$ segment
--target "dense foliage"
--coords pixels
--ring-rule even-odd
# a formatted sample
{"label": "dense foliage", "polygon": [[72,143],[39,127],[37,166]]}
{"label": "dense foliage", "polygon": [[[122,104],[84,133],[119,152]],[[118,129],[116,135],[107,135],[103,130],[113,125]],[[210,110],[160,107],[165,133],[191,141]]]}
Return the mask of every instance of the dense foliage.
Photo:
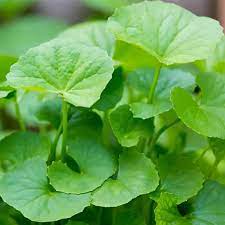
{"label": "dense foliage", "polygon": [[1,133],[0,151],[0,225],[15,225],[43,223],[74,225],[225,225],[225,75],[225,40],[222,28],[216,20],[204,17],[199,17],[176,5],[159,1],[145,1],[116,9],[113,15],[106,21],[88,22],[71,27],[51,40],[39,45],[58,32],[64,25],[54,25],[52,31],[46,28],[46,36],[36,41],[38,35],[34,34],[34,42],[24,35],[22,52],[15,52],[7,38],[17,25],[11,24],[10,29],[0,29],[1,40],[5,43],[0,50],[0,60],[10,65],[15,62],[6,76],[7,68],[1,71],[0,94],[6,108],[10,109],[10,103],[14,102],[20,131],[5,131]]}

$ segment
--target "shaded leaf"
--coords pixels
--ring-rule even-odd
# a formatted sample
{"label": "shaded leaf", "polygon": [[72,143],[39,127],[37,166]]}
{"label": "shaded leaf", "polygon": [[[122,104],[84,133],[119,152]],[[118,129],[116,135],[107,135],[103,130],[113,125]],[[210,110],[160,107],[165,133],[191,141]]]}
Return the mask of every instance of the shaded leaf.
{"label": "shaded leaf", "polygon": [[220,161],[223,159],[224,159],[225,155],[225,140],[224,140],[217,138],[209,138],[208,141],[209,141],[209,145],[213,152],[217,160]]}
{"label": "shaded leaf", "polygon": [[153,56],[161,63],[168,65],[176,63],[185,63],[192,62],[196,60],[205,59],[210,55],[211,51],[215,48],[217,43],[223,35],[222,28],[217,21],[204,17],[198,17],[190,12],[174,4],[166,3],[159,1],[145,1],[140,3],[117,9],[114,14],[109,18],[108,25],[109,28],[115,36],[117,40],[123,41],[141,48],[149,54]]}
{"label": "shaded leaf", "polygon": [[123,105],[116,108],[112,113],[111,112],[109,117],[111,126],[113,131],[119,142],[122,146],[131,147],[137,145],[141,137],[145,137],[147,138],[152,135],[154,127],[153,125],[153,121],[154,120],[150,119],[145,120],[137,118],[134,118],[129,106],[127,105]]}
{"label": "shaded leaf", "polygon": [[68,138],[68,150],[67,154],[72,157],[73,160],[75,160],[80,170],[78,171],[73,170],[63,163],[61,161],[55,162],[49,167],[48,174],[50,182],[57,191],[68,193],[72,193],[79,194],[88,192],[92,191],[98,187],[115,172],[116,166],[115,160],[111,152],[107,149],[103,145],[99,140],[86,129],[84,134],[82,131],[75,132],[71,131]]}
{"label": "shaded leaf", "polygon": [[159,189],[156,192],[159,196],[161,192],[169,193],[176,197],[177,203],[181,203],[196,195],[202,187],[204,180],[204,176],[201,171],[192,161],[190,157],[179,155],[169,155],[160,157],[158,167],[159,174],[161,181]]}
{"label": "shaded leaf", "polygon": [[125,151],[120,155],[119,162],[119,168],[117,177],[114,179],[109,179],[99,188],[93,192],[92,200],[92,204],[97,206],[108,207],[116,207],[127,203],[138,196],[149,193],[155,190],[159,182],[159,178],[157,172],[153,163],[142,153]]}
{"label": "shaded leaf", "polygon": [[50,141],[45,137],[35,133],[29,132],[16,132],[7,136],[3,139],[0,142],[0,169],[4,172],[6,172],[12,169],[13,169],[23,163],[27,160],[38,156],[44,160],[47,160],[50,150]]}
{"label": "shaded leaf", "polygon": [[155,92],[153,102],[152,104],[148,103],[149,92],[153,79],[154,71],[150,69],[139,69],[132,73],[128,77],[128,84],[130,87],[130,89],[133,93],[132,97],[131,110],[135,117],[145,119],[153,117],[170,110],[172,106],[170,99],[170,94],[172,89],[176,87],[181,87],[191,91],[194,89],[195,80],[193,76],[189,72],[185,72],[181,70],[175,69],[169,69],[163,68],[161,70],[157,86]]}

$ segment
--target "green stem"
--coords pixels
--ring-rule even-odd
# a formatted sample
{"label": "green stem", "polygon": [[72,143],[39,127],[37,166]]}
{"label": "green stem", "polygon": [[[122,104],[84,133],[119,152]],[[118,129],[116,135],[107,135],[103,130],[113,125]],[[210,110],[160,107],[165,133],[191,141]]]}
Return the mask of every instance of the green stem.
{"label": "green stem", "polygon": [[206,153],[210,148],[208,145],[206,148],[204,148],[202,152],[195,162],[195,163],[199,163],[205,155]]}
{"label": "green stem", "polygon": [[149,101],[148,101],[151,105],[153,102],[155,90],[157,86],[158,80],[160,74],[161,66],[163,65],[159,64],[156,68],[154,73],[153,82],[150,89],[149,94]]}
{"label": "green stem", "polygon": [[23,121],[21,113],[17,99],[17,93],[14,99],[15,104],[15,108],[16,114],[19,124],[20,128],[22,131],[25,131],[25,125]]}
{"label": "green stem", "polygon": [[103,212],[103,208],[101,207],[100,206],[97,218],[97,225],[101,225],[102,216]]}
{"label": "green stem", "polygon": [[63,99],[62,106],[62,122],[63,126],[62,124],[63,129],[62,140],[62,146],[61,157],[62,161],[65,161],[66,151],[66,142],[67,136],[68,120],[68,108],[67,101],[66,103]]}
{"label": "green stem", "polygon": [[51,146],[51,149],[48,161],[48,164],[52,164],[50,163],[56,159],[56,150],[59,139],[63,129],[63,123],[62,120],[58,129],[53,142]]}
{"label": "green stem", "polygon": [[115,207],[116,208],[112,208],[112,225],[116,225],[116,220],[117,212],[117,208]]}
{"label": "green stem", "polygon": [[218,166],[220,162],[221,161],[216,159],[209,172],[208,177],[209,178],[211,178]]}
{"label": "green stem", "polygon": [[152,151],[157,141],[162,134],[168,129],[179,122],[180,122],[180,119],[176,119],[176,120],[169,124],[164,126],[158,130],[159,131],[154,134],[153,135],[153,136],[150,143],[149,149],[147,153],[147,156],[149,156],[149,155]]}

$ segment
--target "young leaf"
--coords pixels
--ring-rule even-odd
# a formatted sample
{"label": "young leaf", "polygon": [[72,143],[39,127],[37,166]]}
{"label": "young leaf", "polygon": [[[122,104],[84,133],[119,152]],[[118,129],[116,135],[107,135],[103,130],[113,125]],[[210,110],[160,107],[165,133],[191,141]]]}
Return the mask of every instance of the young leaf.
{"label": "young leaf", "polygon": [[209,138],[208,140],[210,148],[211,148],[217,160],[218,161],[222,161],[220,160],[224,159],[225,155],[225,140],[224,140],[217,138]]}
{"label": "young leaf", "polygon": [[177,202],[175,197],[171,194],[166,193],[162,193],[158,202],[158,204],[155,210],[155,218],[157,225],[192,225],[192,224],[186,217],[182,217],[177,208]]}
{"label": "young leaf", "polygon": [[84,208],[90,205],[90,194],[77,195],[67,194],[55,191],[49,186],[47,176],[47,166],[44,160],[38,158],[27,160],[21,165],[17,169],[10,172],[5,176],[1,179],[0,186],[0,194],[5,202],[21,212],[24,216],[33,221],[42,222],[48,222],[68,218],[78,213],[82,212]]}
{"label": "young leaf", "polygon": [[76,106],[90,107],[92,105],[100,98],[101,93],[111,78],[113,70],[113,65],[112,61],[106,53],[106,52],[96,47],[93,47],[81,45],[76,45],[72,42],[68,40],[55,39],[30,50],[20,58],[18,62],[11,67],[11,71],[7,76],[8,81],[13,87],[18,88],[30,89],[55,93],[59,94],[68,102]]}
{"label": "young leaf", "polygon": [[118,174],[116,179],[109,179],[99,188],[93,192],[92,200],[92,204],[97,206],[108,207],[116,207],[127,203],[138,196],[149,193],[155,190],[159,183],[159,178],[157,172],[153,163],[144,154],[136,152],[131,152],[125,151],[120,155],[119,162],[119,167]]}
{"label": "young leaf", "polygon": [[116,169],[116,164],[112,154],[109,150],[104,147],[96,137],[86,129],[84,134],[82,131],[70,132],[68,139],[68,150],[67,154],[75,160],[79,167],[79,172],[74,171],[65,164],[60,161],[54,163],[49,167],[48,174],[51,183],[56,190],[61,192],[79,194],[88,192],[92,191],[98,187],[107,179],[112,176]]}
{"label": "young leaf", "polygon": [[217,21],[210,18],[203,17],[199,17],[184,9],[174,4],[166,3],[159,1],[145,1],[140,3],[125,7],[120,8],[116,10],[112,17],[109,17],[108,26],[117,39],[139,47],[157,59],[160,63],[168,65],[178,63],[185,63],[192,62],[196,60],[205,59],[210,55],[212,50],[215,48],[217,43],[223,35],[222,28]]}
{"label": "young leaf", "polygon": [[141,137],[146,137],[146,138],[152,135],[154,126],[153,125],[153,121],[154,120],[150,119],[145,120],[137,118],[133,118],[133,115],[130,109],[129,105],[123,105],[116,108],[112,113],[111,112],[109,117],[111,126],[114,133],[118,140],[121,145],[127,147],[131,147],[137,145]]}
{"label": "young leaf", "polygon": [[224,106],[225,98],[225,77],[219,75],[211,74],[207,74],[198,76],[196,81],[201,89],[201,95],[194,99],[188,92],[181,88],[175,88],[172,92],[171,98],[173,106],[178,116],[184,123],[187,126],[199,134],[204,135],[210,137],[216,137],[220,138],[225,139],[225,104]]}
{"label": "young leaf", "polygon": [[172,225],[170,224],[179,225],[204,225],[208,224],[213,225],[219,225],[224,223],[225,219],[225,209],[224,205],[225,195],[225,186],[214,181],[207,181],[204,186],[204,187],[199,193],[195,199],[193,199],[191,206],[183,217],[180,213],[177,208],[176,198],[171,195],[167,193],[162,193],[160,199],[155,211],[157,225]]}
{"label": "young leaf", "polygon": [[150,87],[153,81],[154,70],[148,69],[139,69],[132,73],[128,77],[128,83],[130,90],[134,92],[134,95],[138,95],[136,97],[132,96],[131,110],[136,118],[140,118],[145,119],[153,117],[170,110],[172,106],[170,99],[170,94],[171,90],[175,87],[181,87],[185,89],[190,91],[194,89],[195,80],[193,76],[189,72],[185,72],[181,70],[175,69],[167,69],[165,68],[161,70],[157,86],[155,92],[153,102],[152,104],[148,103],[148,99]]}
{"label": "young leaf", "polygon": [[3,172],[3,174],[23,163],[27,160],[35,157],[39,157],[43,159],[43,160],[47,160],[50,150],[50,142],[47,138],[35,133],[29,132],[15,132],[1,140],[0,143],[1,154],[0,155],[0,168]]}
{"label": "young leaf", "polygon": [[75,42],[82,43],[89,46],[95,46],[107,51],[107,52],[109,56],[113,56],[114,52],[115,42],[113,35],[106,29],[106,22],[104,21],[95,21],[93,22],[87,22],[77,25],[73,26],[73,27],[68,29],[60,35],[59,34],[59,38],[67,39],[71,39]]}
{"label": "young leaf", "polygon": [[190,158],[180,155],[168,155],[160,157],[158,166],[159,174],[161,181],[160,186],[154,195],[162,192],[169,193],[176,197],[177,203],[181,203],[196,195],[202,187],[204,181],[204,177],[199,168],[192,162]]}

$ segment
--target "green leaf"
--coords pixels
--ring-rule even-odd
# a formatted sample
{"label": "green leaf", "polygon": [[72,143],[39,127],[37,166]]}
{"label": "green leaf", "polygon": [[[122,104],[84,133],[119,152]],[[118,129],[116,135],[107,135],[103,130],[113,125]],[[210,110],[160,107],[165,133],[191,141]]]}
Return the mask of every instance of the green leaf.
{"label": "green leaf", "polygon": [[225,77],[219,75],[211,74],[207,74],[198,76],[196,81],[201,89],[201,94],[195,98],[194,98],[186,91],[181,88],[175,88],[172,92],[171,98],[173,106],[178,116],[184,123],[187,126],[196,132],[202,135],[210,137],[216,137],[220,138],[225,139],[225,108],[224,104],[225,100]]}
{"label": "green leaf", "polygon": [[90,194],[77,195],[67,194],[59,192],[54,191],[48,183],[47,175],[47,166],[44,160],[38,158],[34,158],[24,162],[20,167],[4,176],[0,184],[0,194],[5,202],[21,212],[25,217],[33,221],[42,222],[48,222],[68,218],[78,213],[82,212],[84,208],[90,205]]}
{"label": "green leaf", "polygon": [[153,81],[154,70],[150,69],[139,69],[128,75],[128,85],[131,92],[131,110],[134,115],[134,117],[139,118],[145,119],[153,117],[170,110],[172,106],[170,99],[170,94],[171,90],[175,87],[182,87],[190,91],[194,89],[195,80],[193,76],[189,72],[185,72],[181,70],[175,69],[169,69],[163,68],[161,70],[157,86],[155,92],[153,102],[152,104],[148,103],[148,99],[149,95],[150,87]]}
{"label": "green leaf", "polygon": [[145,1],[140,3],[125,7],[120,8],[116,10],[112,17],[109,18],[108,26],[117,39],[139,47],[157,59],[160,63],[168,65],[178,63],[186,63],[207,58],[215,48],[217,43],[223,35],[222,28],[217,21],[206,17],[199,17],[184,9],[174,4],[166,3],[159,1]]}
{"label": "green leaf", "polygon": [[3,174],[15,168],[26,161],[27,160],[38,156],[39,157],[46,161],[48,157],[50,150],[50,143],[49,139],[36,133],[28,132],[16,132],[7,136],[3,139],[0,142],[0,170],[3,171]]}
{"label": "green leaf", "polygon": [[49,167],[48,174],[50,181],[52,185],[56,190],[61,192],[79,194],[88,192],[92,191],[101,185],[108,178],[113,175],[116,169],[116,165],[115,160],[111,152],[107,149],[103,145],[97,138],[96,140],[96,135],[94,135],[86,129],[85,133],[79,130],[75,128],[70,133],[68,137],[68,150],[67,154],[75,160],[80,170],[78,171],[73,170],[63,163],[61,161],[55,162]]}
{"label": "green leaf", "polygon": [[217,138],[209,138],[208,140],[210,148],[211,148],[217,160],[218,161],[222,161],[220,160],[224,159],[225,155],[225,140],[224,140]]}
{"label": "green leaf", "polygon": [[92,204],[97,206],[108,207],[116,207],[127,203],[133,199],[141,195],[149,193],[155,190],[159,183],[159,178],[156,170],[154,165],[149,158],[147,158],[144,154],[136,152],[126,151],[120,155],[119,162],[119,168],[117,177],[114,179],[109,179],[99,188],[93,192],[92,200]]}
{"label": "green leaf", "polygon": [[29,49],[38,45],[42,43],[50,40],[56,36],[60,32],[66,28],[66,26],[64,22],[54,19],[46,17],[41,16],[26,16],[10,22],[4,24],[0,29],[1,42],[0,45],[0,55],[7,56],[16,57],[16,58],[25,53]]}
{"label": "green leaf", "polygon": [[225,186],[214,181],[207,181],[204,186],[204,187],[199,193],[195,199],[191,202],[191,206],[188,210],[184,216],[182,216],[177,209],[176,203],[176,199],[171,195],[167,193],[162,194],[160,198],[159,202],[155,211],[157,225],[190,225],[219,225],[224,224],[225,218],[225,208],[224,204],[225,196]]}
{"label": "green leaf", "polygon": [[49,92],[59,94],[68,102],[76,106],[90,107],[92,105],[100,98],[101,93],[111,78],[113,70],[113,64],[111,59],[107,56],[106,52],[96,47],[93,47],[81,45],[75,45],[72,41],[56,39],[55,40],[48,42],[30,50],[20,58],[18,62],[11,67],[11,71],[7,76],[9,83],[14,87]]}
{"label": "green leaf", "polygon": [[128,105],[122,105],[115,109],[109,116],[110,122],[113,132],[121,145],[127,147],[131,147],[137,145],[141,137],[145,137],[147,138],[153,134],[153,128],[154,128],[152,119],[149,119],[145,120],[137,118],[133,118],[133,115]]}
{"label": "green leaf", "polygon": [[11,212],[11,207],[10,207],[4,203],[0,203],[0,224],[3,225],[18,225],[18,224],[14,218],[12,217]]}
{"label": "green leaf", "polygon": [[175,197],[171,194],[166,193],[162,193],[158,202],[158,204],[155,210],[155,217],[157,225],[189,225],[193,224],[184,217],[182,217],[177,208],[177,202]]}
{"label": "green leaf", "polygon": [[136,46],[132,45],[132,47],[130,44],[120,41],[117,40],[116,42],[115,51],[113,59],[119,64],[127,71],[132,71],[138,68],[147,67],[151,67],[155,68],[158,63],[156,59],[152,56],[147,53],[140,48]]}
{"label": "green leaf", "polygon": [[121,66],[114,71],[113,76],[109,83],[108,83],[106,87],[103,91],[99,100],[94,104],[93,108],[94,108],[101,111],[106,111],[115,107],[117,103],[121,100],[124,88],[123,76],[123,72]]}
{"label": "green leaf", "polygon": [[108,55],[113,56],[114,52],[115,42],[113,35],[106,29],[106,22],[104,21],[96,21],[92,22],[87,22],[76,25],[71,28],[68,29],[60,35],[59,34],[59,38],[67,39],[66,38],[73,40],[75,42],[81,43],[85,44],[89,46],[94,46],[99,47],[104,50],[107,51]]}
{"label": "green leaf", "polygon": [[169,155],[160,157],[158,166],[159,174],[161,181],[159,189],[154,194],[158,194],[162,192],[169,193],[176,197],[178,203],[181,203],[196,195],[202,187],[204,181],[204,177],[200,170],[192,161],[189,157],[180,155]]}
{"label": "green leaf", "polygon": [[210,72],[216,72],[224,74],[225,72],[225,36],[223,36],[222,40],[219,42],[214,52],[209,57],[205,62],[206,64],[206,70]]}

